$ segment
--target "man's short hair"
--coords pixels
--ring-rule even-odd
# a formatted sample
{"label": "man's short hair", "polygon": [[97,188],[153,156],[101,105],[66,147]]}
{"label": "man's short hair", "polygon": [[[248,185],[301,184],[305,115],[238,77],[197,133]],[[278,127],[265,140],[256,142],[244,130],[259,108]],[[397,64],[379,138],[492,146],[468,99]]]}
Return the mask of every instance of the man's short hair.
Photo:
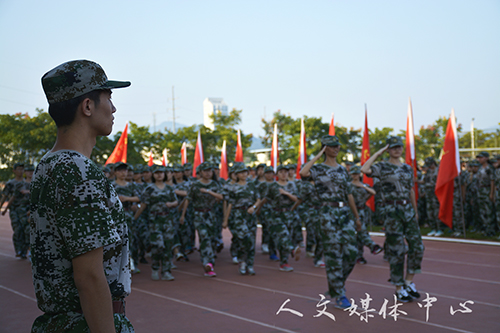
{"label": "man's short hair", "polygon": [[100,96],[102,92],[107,90],[95,90],[80,96],[76,97],[72,99],[52,104],[50,104],[48,110],[49,114],[55,122],[57,127],[68,126],[72,124],[75,118],[76,113],[77,109],[80,104],[84,99],[89,98],[98,106],[100,102]]}

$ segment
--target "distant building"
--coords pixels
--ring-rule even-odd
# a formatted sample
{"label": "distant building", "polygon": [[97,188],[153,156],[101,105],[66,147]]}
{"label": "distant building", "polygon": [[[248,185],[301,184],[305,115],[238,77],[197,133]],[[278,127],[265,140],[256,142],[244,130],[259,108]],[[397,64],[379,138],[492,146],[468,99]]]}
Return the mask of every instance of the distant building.
{"label": "distant building", "polygon": [[213,121],[209,116],[220,112],[223,115],[228,115],[228,107],[222,98],[206,98],[203,102],[204,125],[204,126],[214,130],[214,126]]}

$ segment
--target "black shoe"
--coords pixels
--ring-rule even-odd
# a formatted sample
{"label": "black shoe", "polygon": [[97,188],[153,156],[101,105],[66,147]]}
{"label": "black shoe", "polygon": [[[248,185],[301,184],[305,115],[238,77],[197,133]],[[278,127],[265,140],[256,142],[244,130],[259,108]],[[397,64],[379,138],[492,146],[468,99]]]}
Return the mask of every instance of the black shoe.
{"label": "black shoe", "polygon": [[216,249],[216,252],[219,253],[221,252],[224,247],[224,243],[220,242],[222,243],[219,243]]}
{"label": "black shoe", "polygon": [[371,252],[371,253],[375,255],[378,254],[383,251],[382,247],[380,247],[377,243],[373,248]]}
{"label": "black shoe", "polygon": [[396,293],[397,299],[401,302],[405,303],[410,302],[413,300],[413,296],[412,298],[408,293],[405,288],[400,289],[402,290],[396,291]]}
{"label": "black shoe", "polygon": [[415,285],[413,282],[408,285],[405,284],[404,288],[408,294],[409,295],[413,298],[417,299],[420,298],[420,294],[417,290]]}

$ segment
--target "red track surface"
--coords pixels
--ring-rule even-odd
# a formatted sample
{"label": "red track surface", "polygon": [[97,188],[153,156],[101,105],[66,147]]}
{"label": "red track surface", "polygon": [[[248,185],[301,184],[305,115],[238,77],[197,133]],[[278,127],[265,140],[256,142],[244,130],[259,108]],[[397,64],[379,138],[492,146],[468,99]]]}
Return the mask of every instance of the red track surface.
{"label": "red track surface", "polygon": [[[424,241],[426,249],[423,265],[423,273],[416,276],[415,281],[423,296],[419,301],[405,304],[398,308],[408,314],[397,317],[397,322],[389,313],[394,303],[393,295],[394,287],[388,283],[388,264],[383,261],[383,254],[374,256],[365,251],[368,264],[363,266],[357,265],[347,282],[347,298],[353,298],[358,306],[358,313],[363,312],[360,300],[369,294],[372,300],[368,307],[375,310],[367,322],[360,320],[360,316],[336,309],[329,305],[325,311],[335,316],[335,322],[325,314],[317,316],[323,307],[318,305],[319,295],[326,291],[326,278],[324,269],[314,267],[311,258],[303,258],[297,262],[290,262],[295,269],[292,273],[279,272],[277,263],[272,262],[258,251],[255,268],[257,276],[241,276],[231,261],[229,250],[230,234],[225,230],[224,237],[226,247],[219,255],[215,268],[218,278],[204,278],[198,253],[192,254],[189,262],[176,263],[179,268],[173,271],[176,280],[172,282],[151,281],[149,265],[140,265],[141,273],[133,276],[132,294],[127,298],[127,314],[138,332],[368,332],[392,331],[397,332],[500,332],[500,246],[478,245]],[[37,308],[31,278],[31,269],[28,261],[15,258],[11,240],[12,233],[8,216],[0,217],[0,332],[28,332],[34,319],[41,313]],[[472,312],[450,314],[450,308],[464,310],[459,304],[470,300],[475,303],[466,305]],[[429,309],[425,307],[426,293],[437,299]],[[388,299],[386,319],[379,315],[384,299]],[[300,312],[303,316],[298,316],[286,310],[276,314],[284,302],[289,299],[284,308]],[[382,245],[383,237],[374,237],[375,241]],[[426,322],[427,309],[430,316]]]}

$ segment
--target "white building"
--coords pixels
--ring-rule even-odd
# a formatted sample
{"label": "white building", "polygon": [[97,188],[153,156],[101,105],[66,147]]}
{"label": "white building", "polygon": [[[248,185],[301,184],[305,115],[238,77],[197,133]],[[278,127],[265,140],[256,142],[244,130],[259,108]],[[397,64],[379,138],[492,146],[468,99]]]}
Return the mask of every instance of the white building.
{"label": "white building", "polygon": [[203,102],[204,125],[204,126],[214,130],[214,125],[212,119],[208,116],[218,113],[222,113],[220,114],[228,116],[228,107],[222,98],[206,98]]}

